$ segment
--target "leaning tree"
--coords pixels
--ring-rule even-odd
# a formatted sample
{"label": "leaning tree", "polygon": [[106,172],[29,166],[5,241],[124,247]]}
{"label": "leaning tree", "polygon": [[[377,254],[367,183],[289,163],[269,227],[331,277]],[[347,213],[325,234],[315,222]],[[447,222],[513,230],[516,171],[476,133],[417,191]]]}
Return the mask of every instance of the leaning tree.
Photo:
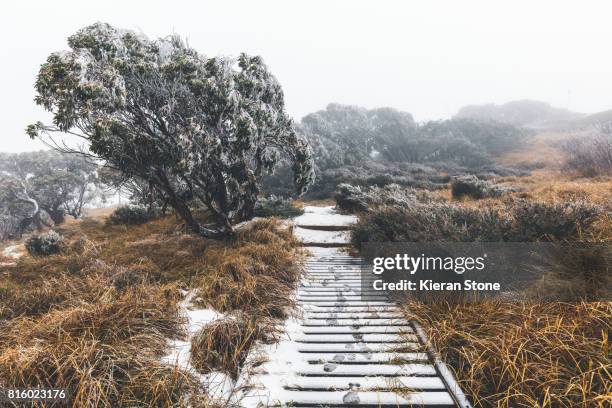
{"label": "leaning tree", "polygon": [[[70,133],[88,142],[89,152],[128,177],[136,177],[157,189],[194,232],[207,236],[216,236],[233,232],[233,225],[252,216],[263,173],[272,170],[282,154],[291,160],[294,180],[298,193],[304,192],[313,179],[311,151],[307,143],[296,135],[292,122],[284,110],[284,99],[281,87],[259,57],[242,54],[236,59],[222,57],[206,58],[175,36],[153,41],[133,32],[117,29],[107,24],[97,23],[79,31],[68,39],[70,51],[53,53],[41,67],[36,82],[36,103],[53,113],[53,125],[35,124],[28,127],[27,132],[32,137],[52,138],[56,132]],[[209,210],[215,217],[214,225],[205,224],[194,215],[193,208],[202,206]]]}

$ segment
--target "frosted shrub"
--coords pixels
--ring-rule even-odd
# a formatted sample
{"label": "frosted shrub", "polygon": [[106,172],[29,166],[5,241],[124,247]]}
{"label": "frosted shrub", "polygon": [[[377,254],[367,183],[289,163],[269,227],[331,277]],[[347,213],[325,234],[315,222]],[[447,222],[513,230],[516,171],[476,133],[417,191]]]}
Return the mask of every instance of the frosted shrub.
{"label": "frosted shrub", "polygon": [[339,209],[350,212],[361,211],[367,211],[369,208],[368,202],[369,198],[365,191],[363,191],[361,187],[348,184],[340,184],[337,188],[335,195],[336,204]]}
{"label": "frosted shrub", "polygon": [[473,175],[467,175],[465,176],[461,176],[453,177],[451,184],[452,197],[459,198],[466,196],[476,199],[491,197],[499,197],[508,192],[517,191],[514,188],[497,185],[489,181],[479,179],[479,178]]}
{"label": "frosted shrub", "polygon": [[383,187],[373,186],[369,187],[355,186],[348,184],[339,185],[335,195],[337,205],[340,209],[351,212],[369,211],[380,206],[393,206],[402,208],[414,205],[418,203],[427,203],[437,200],[431,192],[424,190],[419,190],[394,184],[387,185]]}
{"label": "frosted shrub", "polygon": [[111,215],[109,218],[109,223],[114,224],[137,225],[142,224],[146,222],[151,218],[151,214],[143,207],[131,206],[123,206],[117,208]]}
{"label": "frosted shrub", "polygon": [[258,200],[255,206],[255,216],[262,217],[271,217],[273,216],[283,218],[289,218],[298,216],[303,214],[304,210],[293,205],[290,200],[275,196],[271,196],[268,198],[262,198]]}
{"label": "frosted shrub", "polygon": [[[206,237],[220,237],[234,233],[233,225],[252,217],[264,174],[271,172],[283,157],[290,163],[295,191],[303,194],[314,179],[311,149],[307,142],[297,135],[291,118],[285,113],[283,89],[260,57],[242,54],[237,58],[204,56],[175,35],[154,41],[134,32],[119,29],[103,23],[96,23],[78,31],[68,39],[70,50],[51,54],[41,66],[35,84],[37,94],[35,101],[53,114],[53,125],[38,123],[29,126],[26,131],[30,137],[54,138],[59,133],[76,133],[88,142],[90,153],[111,167],[119,170],[124,180],[136,178],[149,185],[183,220],[192,231]],[[203,223],[194,216],[194,210],[204,209],[212,214],[211,223]]]}
{"label": "frosted shrub", "polygon": [[61,252],[64,239],[60,234],[54,231],[50,231],[40,235],[30,237],[26,242],[25,246],[29,254],[33,256],[47,256]]}
{"label": "frosted shrub", "polygon": [[509,200],[499,207],[490,207],[474,208],[451,203],[419,203],[409,206],[388,205],[379,207],[369,212],[367,216],[362,218],[353,233],[353,243],[359,247],[363,242],[426,242],[441,241],[458,242],[487,241],[527,242],[546,241],[574,241],[579,239],[580,231],[586,231],[603,212],[600,208],[584,202],[550,203],[526,200]]}
{"label": "frosted shrub", "polygon": [[575,239],[581,231],[586,231],[602,212],[602,208],[584,201],[575,201],[550,203],[521,199],[513,202],[511,209],[513,220],[512,229],[508,234],[511,241],[533,241],[547,239],[562,240]]}
{"label": "frosted shrub", "polygon": [[602,175],[612,175],[612,130],[609,125],[604,133],[584,138],[575,138],[565,142],[562,146],[568,157],[566,165],[569,169],[574,170],[583,175],[588,177],[592,177]]}
{"label": "frosted shrub", "polygon": [[481,241],[500,241],[508,227],[510,219],[498,216],[494,210],[469,208],[453,204],[430,203],[411,206],[382,206],[373,211],[366,217],[361,220],[353,232],[353,243],[360,248],[362,242],[422,242],[445,241],[458,242]]}

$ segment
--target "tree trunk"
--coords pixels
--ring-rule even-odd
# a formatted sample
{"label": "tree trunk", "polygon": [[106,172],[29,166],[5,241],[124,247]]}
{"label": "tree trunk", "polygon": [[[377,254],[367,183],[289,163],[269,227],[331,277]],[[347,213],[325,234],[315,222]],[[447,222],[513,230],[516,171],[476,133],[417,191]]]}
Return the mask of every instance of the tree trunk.
{"label": "tree trunk", "polygon": [[191,211],[182,198],[177,195],[167,178],[162,172],[158,172],[158,178],[163,189],[166,193],[168,197],[168,202],[176,212],[185,222],[192,232],[207,238],[220,238],[224,235],[222,231],[218,230],[215,230],[203,227],[193,216]]}
{"label": "tree trunk", "polygon": [[63,209],[56,209],[46,208],[42,207],[47,213],[55,225],[59,225],[65,221],[65,213]]}

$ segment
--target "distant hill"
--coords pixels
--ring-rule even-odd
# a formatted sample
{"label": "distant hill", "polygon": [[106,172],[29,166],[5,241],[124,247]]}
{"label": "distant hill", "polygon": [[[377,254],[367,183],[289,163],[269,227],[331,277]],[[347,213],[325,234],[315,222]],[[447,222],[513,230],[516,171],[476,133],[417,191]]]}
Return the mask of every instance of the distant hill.
{"label": "distant hill", "polygon": [[586,116],[583,114],[570,111],[566,109],[553,107],[549,104],[545,102],[530,100],[519,100],[510,102],[500,105],[493,104],[475,105],[469,105],[461,108],[454,118],[467,118],[483,120],[491,120],[516,126],[535,128],[542,128],[562,122],[572,121]]}
{"label": "distant hill", "polygon": [[572,121],[567,124],[568,127],[575,128],[584,128],[593,127],[603,123],[607,123],[612,122],[612,109],[588,115]]}

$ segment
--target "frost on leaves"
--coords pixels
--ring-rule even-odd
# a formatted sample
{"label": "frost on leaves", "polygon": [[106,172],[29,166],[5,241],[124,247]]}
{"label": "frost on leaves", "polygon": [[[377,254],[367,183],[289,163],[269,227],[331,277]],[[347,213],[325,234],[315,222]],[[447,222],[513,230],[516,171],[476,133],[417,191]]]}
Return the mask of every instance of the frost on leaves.
{"label": "frost on leaves", "polygon": [[[107,24],[97,23],[79,31],[68,39],[71,51],[51,54],[40,70],[36,81],[37,103],[54,114],[53,126],[32,125],[27,129],[29,136],[52,137],[53,132],[70,132],[88,140],[90,151],[127,176],[142,180],[154,187],[177,212],[193,230],[204,235],[231,233],[233,225],[252,216],[262,175],[273,169],[280,157],[285,156],[291,160],[297,192],[302,194],[314,179],[311,149],[308,144],[296,135],[292,121],[284,111],[284,99],[281,87],[260,58],[243,54],[236,60],[222,57],[208,58],[198,53],[175,36],[153,41],[131,32],[116,29]],[[193,207],[205,207],[215,216],[216,226],[205,226],[192,216]]]}

